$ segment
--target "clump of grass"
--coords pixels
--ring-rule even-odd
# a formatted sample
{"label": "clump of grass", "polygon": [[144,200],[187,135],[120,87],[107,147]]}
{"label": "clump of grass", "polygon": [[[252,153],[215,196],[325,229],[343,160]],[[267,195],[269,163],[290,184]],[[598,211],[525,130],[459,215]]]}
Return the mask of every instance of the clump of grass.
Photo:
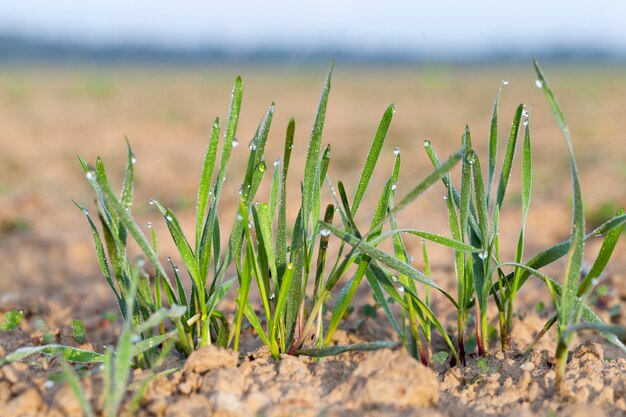
{"label": "clump of grass", "polygon": [[[402,279],[411,300],[411,317],[418,315],[424,325],[433,323],[452,348],[452,342],[428,305],[417,299],[414,280],[447,293],[428,277],[404,262],[382,252],[375,247],[381,240],[382,226],[388,219],[396,229],[395,214],[412,202],[462,159],[462,151],[458,152],[420,183],[394,207],[393,203],[401,158],[397,152],[394,170],[383,190],[368,233],[359,248],[366,248],[364,255],[358,255],[356,248],[344,255],[345,245],[362,238],[354,219],[365,195],[379,157],[395,110],[392,104],[384,111],[350,204],[343,181],[337,182],[338,195],[327,173],[330,160],[330,146],[322,147],[322,137],[332,73],[332,67],[323,88],[308,147],[301,190],[301,202],[289,244],[287,217],[287,179],[295,129],[294,120],[288,124],[283,157],[275,161],[268,201],[253,203],[267,170],[264,153],[274,111],[273,103],[263,118],[249,146],[248,162],[240,191],[240,198],[226,244],[220,242],[220,221],[218,217],[218,205],[232,149],[238,143],[234,140],[242,93],[241,79],[236,80],[219,168],[214,176],[219,134],[219,120],[215,121],[203,165],[197,200],[195,240],[194,249],[184,234],[174,213],[156,201],[150,202],[162,213],[191,282],[192,290],[188,297],[184,292],[178,268],[172,264],[175,283],[171,282],[157,255],[157,239],[153,229],[150,243],[131,214],[135,158],[129,145],[125,177],[120,197],[116,195],[109,184],[103,162],[99,158],[93,167],[81,159],[87,178],[96,192],[105,243],[85,208],[77,203],[85,213],[91,227],[102,272],[114,293],[125,321],[143,329],[142,338],[149,340],[157,334],[166,334],[164,322],[157,330],[141,325],[148,317],[167,305],[184,307],[184,315],[175,322],[178,332],[178,349],[185,354],[212,342],[238,350],[243,318],[247,319],[275,358],[284,353],[323,356],[339,350],[331,345],[333,335],[352,302],[356,290],[365,275],[374,289],[377,299],[392,318],[391,310],[381,290],[392,285],[397,278],[386,268],[401,267]],[[130,316],[128,310],[129,273],[134,269],[126,248],[131,235],[156,270],[153,286],[145,276],[139,280],[139,290],[132,301],[137,307]],[[238,284],[237,310],[231,321],[216,308],[236,280]],[[358,269],[337,295],[328,324],[324,319],[324,306],[353,263]],[[327,272],[327,250],[331,233],[341,236],[342,242],[332,268]],[[420,231],[402,230],[445,245],[473,249],[451,239]],[[260,318],[248,301],[253,281],[261,297],[262,313]],[[322,222],[321,189],[328,183],[335,202],[326,205]],[[150,367],[156,350],[143,356],[143,366]],[[370,349],[389,344],[374,344],[339,349]],[[407,307],[407,299],[396,291],[391,295]],[[336,212],[340,214],[343,227],[332,225]],[[224,280],[231,269],[236,271],[235,278]],[[309,280],[314,280],[312,294],[308,294]]]}
{"label": "clump of grass", "polygon": [[[435,169],[396,200],[401,160],[400,148],[394,149],[394,165],[382,189],[374,192],[377,203],[369,225],[356,224],[357,213],[367,195],[395,111],[392,104],[383,113],[353,194],[342,181],[333,182],[328,173],[331,156],[330,146],[323,147],[323,132],[333,67],[326,78],[309,140],[300,191],[300,203],[295,209],[287,206],[287,183],[295,132],[295,120],[288,123],[282,156],[274,162],[267,199],[257,194],[269,171],[264,154],[274,113],[273,103],[263,116],[249,145],[248,160],[241,184],[239,202],[234,210],[220,213],[219,205],[233,148],[237,146],[236,134],[243,91],[241,78],[235,80],[229,114],[223,132],[219,118],[214,121],[202,167],[196,201],[195,229],[192,236],[185,235],[174,212],[153,199],[150,203],[161,213],[183,265],[178,266],[170,259],[167,269],[160,261],[157,235],[152,227],[147,237],[132,215],[135,157],[130,146],[120,195],[112,191],[102,159],[91,165],[79,157],[87,179],[95,191],[100,229],[84,206],[76,202],[87,218],[93,237],[98,263],[115,297],[125,323],[117,350],[101,354],[55,345],[24,348],[2,359],[1,365],[37,352],[60,355],[74,362],[104,362],[107,377],[120,383],[108,393],[111,412],[119,410],[121,398],[116,388],[125,384],[130,365],[153,369],[173,339],[176,349],[184,355],[209,344],[237,349],[245,318],[276,360],[283,354],[323,356],[354,350],[371,350],[395,345],[386,341],[334,347],[333,336],[353,304],[356,292],[365,277],[377,306],[383,310],[399,339],[411,354],[427,365],[448,360],[465,365],[467,341],[475,339],[479,355],[488,356],[492,329],[487,312],[491,301],[497,306],[501,349],[511,348],[512,318],[517,310],[516,295],[532,275],[544,282],[558,308],[538,338],[558,322],[557,383],[561,383],[573,331],[589,328],[599,330],[606,339],[626,351],[617,335],[621,330],[606,325],[587,305],[587,298],[613,252],[626,216],[622,211],[585,236],[582,196],[569,133],[560,109],[536,62],[539,81],[565,138],[569,156],[573,188],[573,218],[570,238],[524,261],[525,225],[530,206],[533,180],[530,113],[522,103],[514,113],[499,173],[497,169],[500,90],[495,98],[491,118],[486,174],[472,143],[470,127],[464,129],[459,150],[442,162],[429,140],[423,146]],[[441,180],[444,186],[450,236],[398,226],[397,214]],[[521,222],[513,261],[501,260],[499,225],[521,132]],[[456,294],[449,294],[431,275],[426,241],[452,250],[457,288]],[[448,299],[457,314],[456,341],[449,336],[441,320],[431,308],[431,298],[437,293]],[[584,241],[604,234],[604,243],[589,273],[580,281]],[[408,235],[422,240],[423,271],[414,268],[405,241]],[[563,285],[539,270],[567,255],[568,259]],[[237,310],[231,315],[221,312],[219,304],[235,286]],[[432,352],[433,331],[438,331],[449,351]],[[144,256],[131,259],[128,245],[133,239]],[[251,291],[258,291],[261,303],[258,312],[250,302]],[[378,245],[391,238],[393,255],[381,250]],[[455,185],[450,172],[460,164],[460,184]],[[298,213],[294,225],[287,225],[288,209]],[[469,313],[476,313],[474,334],[468,329]],[[231,221],[227,238],[223,240],[224,215]],[[338,244],[335,259],[329,259],[329,245]],[[182,276],[188,275],[191,290],[186,293]],[[328,187],[331,201],[323,201],[323,187]],[[401,315],[393,311],[392,301],[400,305]],[[144,258],[152,265],[153,275],[148,274]],[[217,163],[221,137],[221,157]],[[68,380],[77,386],[69,372]]]}
{"label": "clump of grass", "polygon": [[[249,147],[248,162],[240,190],[240,198],[227,241],[221,242],[218,206],[235,137],[242,92],[241,79],[236,80],[219,166],[215,175],[220,123],[215,121],[204,160],[196,204],[196,223],[194,247],[185,236],[173,212],[153,201],[164,218],[191,281],[192,292],[186,296],[177,267],[172,264],[174,284],[157,257],[157,240],[153,230],[150,243],[131,216],[134,156],[130,150],[121,197],[117,197],[109,186],[102,161],[98,160],[94,168],[80,160],[98,198],[106,245],[100,243],[94,223],[88,216],[102,270],[117,297],[123,317],[136,326],[165,305],[183,305],[185,312],[176,324],[179,341],[177,347],[184,353],[213,342],[238,349],[244,316],[276,359],[283,353],[324,355],[337,350],[331,347],[332,337],[351,305],[357,289],[365,277],[377,304],[383,309],[403,344],[426,365],[432,360],[432,329],[439,330],[455,361],[465,364],[468,314],[473,309],[476,314],[475,338],[480,356],[488,354],[490,331],[487,313],[490,298],[497,305],[501,347],[509,350],[516,295],[531,275],[538,276],[559,299],[559,335],[565,334],[581,317],[597,327],[601,321],[580,299],[592,280],[602,272],[615,245],[624,216],[616,216],[585,237],[580,189],[569,137],[558,106],[536,66],[549,101],[566,136],[573,174],[575,222],[570,240],[557,245],[524,262],[525,225],[530,206],[532,187],[532,158],[530,112],[522,103],[514,113],[499,174],[497,169],[500,90],[496,96],[491,117],[486,178],[472,144],[470,127],[463,132],[460,150],[443,163],[428,140],[424,148],[435,170],[396,203],[395,199],[401,159],[400,149],[394,150],[395,161],[366,232],[354,222],[374,172],[394,113],[393,104],[384,112],[351,200],[343,181],[333,182],[327,174],[331,158],[330,146],[322,148],[322,136],[331,81],[332,67],[323,88],[306,154],[298,215],[292,227],[287,227],[287,180],[295,130],[295,120],[288,123],[283,156],[274,162],[268,199],[259,203],[257,192],[267,170],[264,153],[274,111],[273,103],[262,119]],[[441,179],[444,185],[451,237],[398,227],[397,214]],[[521,131],[521,225],[513,261],[505,262],[500,257],[499,220],[514,163]],[[132,236],[156,270],[154,291],[146,280],[140,282],[132,318],[125,309],[128,277],[133,265],[127,254],[127,236]],[[426,240],[453,249],[458,294],[454,297],[431,279]],[[454,344],[430,306],[431,290],[442,293],[457,310],[457,338]],[[588,280],[579,284],[583,240],[607,232],[604,245]],[[570,258],[563,287],[537,270],[568,253]],[[424,272],[413,268],[403,238],[408,234],[422,239]],[[236,280],[238,284],[237,309],[231,320],[216,308]],[[341,241],[330,271],[326,272],[331,234]],[[261,311],[257,313],[248,300],[254,287],[260,293]],[[321,189],[328,185],[334,200],[323,209]],[[393,240],[393,256],[376,247],[388,237]],[[459,163],[461,167],[460,184],[457,189],[449,172]],[[335,297],[333,291],[354,264],[356,269]],[[403,311],[399,321],[394,314],[388,300],[395,300]],[[561,336],[556,357],[560,358],[569,341]],[[602,329],[609,340],[619,345],[618,338]],[[331,306],[330,318],[325,322],[325,303]],[[104,247],[114,268],[109,273]],[[151,329],[141,336],[148,339],[156,334]],[[165,323],[159,323],[159,333],[165,334]],[[233,269],[236,277],[224,279]],[[150,366],[149,354],[144,365]]]}

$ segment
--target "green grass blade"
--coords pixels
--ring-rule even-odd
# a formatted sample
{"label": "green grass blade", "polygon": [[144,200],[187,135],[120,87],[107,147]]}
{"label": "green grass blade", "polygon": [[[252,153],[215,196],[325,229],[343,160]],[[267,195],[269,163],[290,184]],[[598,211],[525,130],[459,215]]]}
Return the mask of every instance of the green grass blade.
{"label": "green grass blade", "polygon": [[349,345],[326,346],[320,347],[313,347],[303,348],[296,351],[296,355],[301,355],[313,357],[325,357],[338,355],[342,353],[356,351],[371,351],[394,347],[398,346],[398,342],[388,341],[378,341],[374,342],[368,342]]}
{"label": "green grass blade", "polygon": [[472,186],[471,182],[472,166],[475,155],[471,148],[470,132],[467,126],[463,137],[464,160],[461,169],[461,183],[460,198],[459,215],[461,240],[465,242],[468,235],[467,227],[470,213],[471,193]]}
{"label": "green grass blade", "polygon": [[104,246],[97,228],[86,208],[74,200],[74,203],[82,212],[86,217],[90,227],[95,247],[96,255],[101,271],[107,282],[114,293],[117,302],[124,318],[126,316],[125,305],[125,301],[122,300],[115,286],[107,258],[105,254]]}
{"label": "green grass blade", "polygon": [[502,89],[500,87],[494,101],[491,119],[490,128],[488,150],[488,176],[487,199],[487,205],[489,205],[496,166],[497,155],[498,135],[498,121],[499,103]]}
{"label": "green grass blade", "polygon": [[383,292],[383,290],[380,284],[376,279],[372,272],[368,269],[366,273],[366,278],[372,290],[372,294],[374,299],[381,307],[385,313],[391,324],[394,329],[400,338],[402,337],[404,332],[398,323],[388,302]]}
{"label": "green grass blade", "polygon": [[[257,207],[258,219],[258,226],[261,228],[257,232],[257,238],[259,245],[263,250],[267,259],[267,263],[276,289],[278,285],[278,274],[276,266],[276,261],[272,243],[273,238],[271,221],[270,216],[270,209],[268,203],[259,203]],[[262,236],[258,236],[259,231]]]}
{"label": "green grass blade", "polygon": [[327,76],[325,84],[323,88],[317,112],[314,121],[309,144],[307,151],[304,173],[303,192],[303,217],[305,228],[305,236],[308,226],[313,205],[315,181],[319,181],[319,173],[318,166],[320,154],[322,134],[325,120],[328,97],[331,84],[331,80],[334,64],[333,62]]}
{"label": "green grass blade", "polygon": [[376,165],[388,131],[393,115],[395,112],[395,107],[392,103],[386,110],[383,115],[367,156],[365,164],[361,173],[359,181],[352,205],[352,215],[354,216],[358,210],[369,183],[374,169]]}
{"label": "green grass blade", "polygon": [[209,142],[204,158],[197,195],[196,210],[196,236],[195,247],[198,253],[200,249],[201,235],[204,229],[203,224],[205,217],[210,195],[211,183],[217,155],[220,131],[220,122],[218,117],[214,121],[211,131]]}
{"label": "green grass blade", "polygon": [[524,109],[524,105],[520,104],[517,108],[514,116],[502,166],[496,197],[496,204],[501,207],[504,200],[506,191],[510,177],[515,151],[521,120]]}
{"label": "green grass blade", "polygon": [[38,346],[28,346],[19,348],[0,359],[0,367],[4,366],[13,362],[18,361],[37,353],[43,353],[52,356],[59,356],[67,361],[78,363],[99,363],[104,360],[104,356],[98,353],[67,346],[55,344],[48,344],[50,345]]}
{"label": "green grass blade", "polygon": [[224,135],[224,143],[221,156],[220,166],[216,183],[214,189],[214,201],[212,205],[216,206],[219,200],[232,150],[235,144],[234,142],[240,113],[243,89],[241,77],[237,77],[232,91],[231,98],[230,108],[227,119],[227,126]]}
{"label": "green grass blade", "polygon": [[122,190],[120,200],[126,209],[130,212],[132,208],[132,204],[134,187],[134,166],[137,160],[131,149],[128,139],[126,139],[128,157],[124,175]]}
{"label": "green grass blade", "polygon": [[339,294],[333,308],[324,344],[328,346],[345,313],[351,304],[352,300],[365,273],[367,271],[370,259],[368,256],[359,263],[357,270],[354,275],[342,289]]}
{"label": "green grass blade", "polygon": [[578,171],[574,157],[574,153],[570,133],[560,107],[547,82],[536,60],[532,60],[544,94],[561,130],[567,146],[569,158],[573,192],[573,209],[570,239],[571,243],[566,266],[561,305],[562,314],[559,318],[559,326],[562,331],[573,323],[577,314],[577,307],[575,302],[578,288],[583,254],[584,230],[584,213],[582,193],[580,187]]}
{"label": "green grass blade", "polygon": [[280,189],[281,168],[280,159],[278,159],[273,162],[274,168],[270,191],[269,206],[270,220],[272,225],[274,223],[274,219],[276,215],[276,211],[278,204]]}
{"label": "green grass blade", "polygon": [[[608,263],[609,260],[613,253],[622,231],[622,225],[621,225],[606,233],[603,243],[597,256],[592,266],[579,287],[578,294],[580,297],[589,288],[593,281],[599,278]],[[616,213],[616,216],[624,213],[624,209],[622,209]]]}
{"label": "green grass blade", "polygon": [[119,217],[120,221],[135,239],[141,249],[149,260],[162,276],[166,278],[165,281],[169,284],[166,272],[145,236],[144,236],[139,227],[114,194],[105,177],[98,173],[97,178],[98,184],[102,191],[105,199]]}
{"label": "green grass blade", "polygon": [[91,405],[87,399],[86,394],[82,385],[79,380],[78,376],[74,370],[64,361],[60,361],[61,365],[63,374],[65,379],[70,387],[77,400],[84,415],[88,417],[97,417]]}
{"label": "green grass blade", "polygon": [[295,131],[295,120],[291,118],[288,124],[284,148],[280,189],[277,227],[275,252],[276,252],[277,269],[279,276],[283,275],[287,262],[287,230],[286,207],[287,197],[286,182]]}
{"label": "green grass blade", "polygon": [[407,234],[419,237],[426,240],[457,250],[470,253],[475,252],[480,252],[482,248],[477,248],[465,243],[437,234],[415,229],[396,229],[383,233],[369,242],[373,244],[377,244],[389,237],[401,234]]}
{"label": "green grass blade", "polygon": [[196,286],[200,289],[204,289],[205,283],[201,276],[198,264],[190,245],[184,234],[176,216],[170,209],[166,209],[156,200],[150,201],[159,209],[165,220],[168,228],[180,255]]}
{"label": "green grass blade", "polygon": [[249,302],[247,302],[244,309],[244,313],[246,317],[254,329],[261,340],[267,347],[271,348],[272,346],[269,339],[262,326],[257,316]]}
{"label": "green grass blade", "polygon": [[284,315],[287,298],[291,284],[294,272],[294,265],[289,263],[286,267],[285,272],[282,278],[278,295],[276,300],[275,310],[274,315],[275,315],[270,333],[270,339],[274,340],[277,332],[280,319]]}

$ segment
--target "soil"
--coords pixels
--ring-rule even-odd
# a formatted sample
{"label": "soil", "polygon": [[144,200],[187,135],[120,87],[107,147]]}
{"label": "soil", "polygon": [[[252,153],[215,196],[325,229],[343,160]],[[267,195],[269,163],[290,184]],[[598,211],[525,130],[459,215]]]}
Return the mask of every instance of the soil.
{"label": "soil", "polygon": [[[135,215],[142,222],[152,221],[160,237],[161,254],[170,255],[176,250],[165,239],[167,231],[156,213],[149,211],[148,199],[154,197],[175,209],[185,230],[194,227],[193,198],[211,116],[224,114],[234,70],[227,68],[169,70],[121,69],[7,69],[0,76],[0,324],[4,313],[17,308],[25,313],[19,329],[0,333],[0,357],[20,347],[53,341],[97,351],[115,343],[120,328],[111,293],[98,271],[88,227],[70,199],[91,203],[93,198],[74,156],[77,152],[90,161],[102,154],[114,181],[119,181],[124,154],[123,134],[128,134],[138,158]],[[528,356],[520,354],[555,309],[539,282],[530,281],[519,295],[513,338],[516,348],[503,356],[494,341],[489,358],[470,357],[467,367],[426,369],[400,349],[363,353],[348,353],[319,361],[287,355],[276,363],[250,334],[244,340],[241,354],[209,348],[195,353],[186,361],[172,356],[167,364],[181,369],[150,383],[137,416],[362,416],[431,416],[502,415],[515,416],[626,415],[626,362],[622,353],[591,332],[577,335],[562,392],[553,389],[553,329]],[[565,148],[544,101],[535,89],[530,66],[524,73],[508,68],[485,71],[439,69],[359,71],[338,69],[331,94],[325,137],[333,146],[332,179],[356,180],[382,111],[393,100],[397,108],[382,164],[370,187],[380,190],[390,170],[393,146],[400,146],[404,157],[399,190],[400,194],[431,169],[420,147],[427,136],[444,156],[455,149],[465,121],[473,127],[475,147],[485,151],[491,101],[501,79],[509,79],[502,105],[502,126],[506,126],[518,100],[533,104],[535,185],[528,221],[526,254],[531,255],[567,237],[570,219],[568,174]],[[590,228],[626,204],[626,148],[622,147],[626,121],[618,110],[624,107],[626,76],[613,69],[582,69],[577,72],[558,68],[548,72],[572,127]],[[294,115],[298,123],[296,147],[304,148],[324,72],[311,74],[243,69],[246,86],[239,138],[251,137],[265,105],[275,99],[278,108],[267,152],[269,161],[279,155],[287,117]],[[0,416],[80,416],[77,401],[67,386],[50,382],[59,369],[55,359],[36,357],[0,369]],[[609,323],[626,326],[626,244],[622,239],[602,281],[604,291],[592,299],[593,308]],[[381,311],[376,318],[360,316],[358,306],[334,338],[339,344],[394,339]],[[445,233],[446,219],[441,197],[418,200],[400,219],[404,226]],[[515,164],[509,205],[501,216],[503,252],[510,255],[515,248],[520,218],[518,168]],[[454,292],[450,253],[430,246],[434,280]],[[243,153],[234,153],[230,174],[232,196],[226,191],[223,213],[235,202],[237,174],[245,165]],[[97,409],[101,409],[101,377],[85,368],[83,381]],[[433,307],[448,326],[454,326],[454,316],[446,299],[434,296]],[[71,336],[71,320],[84,320],[88,339],[82,345]],[[366,222],[376,203],[365,201],[356,222]],[[415,266],[421,269],[419,241],[407,241],[409,252],[416,254]],[[597,239],[586,245],[586,259],[590,261],[599,248]],[[560,261],[544,271],[558,279],[564,268]],[[372,303],[366,287],[358,292],[358,304]],[[300,167],[305,153],[294,150],[292,165]],[[148,376],[146,372],[134,371],[134,383]],[[429,192],[443,195],[441,186]]]}

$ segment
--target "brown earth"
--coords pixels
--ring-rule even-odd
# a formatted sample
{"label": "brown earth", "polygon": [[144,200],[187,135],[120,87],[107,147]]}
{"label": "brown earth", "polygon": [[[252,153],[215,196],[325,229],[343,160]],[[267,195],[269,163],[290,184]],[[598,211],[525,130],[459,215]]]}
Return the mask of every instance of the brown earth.
{"label": "brown earth", "polygon": [[[87,226],[71,202],[72,197],[93,207],[92,197],[75,157],[76,152],[90,161],[101,154],[115,182],[119,182],[125,154],[123,136],[127,134],[138,157],[135,214],[142,222],[154,222],[161,237],[161,254],[172,255],[175,249],[165,241],[166,229],[146,201],[154,197],[175,209],[186,230],[191,230],[196,182],[211,120],[216,114],[225,118],[233,75],[242,72],[245,88],[238,139],[245,145],[267,105],[275,99],[277,110],[267,152],[270,161],[280,154],[287,117],[294,116],[298,122],[293,167],[302,166],[306,143],[325,69],[265,69],[212,67],[207,69],[49,68],[0,67],[0,314],[17,307],[26,315],[19,329],[0,333],[0,357],[18,347],[51,341],[75,345],[69,325],[76,317],[86,322],[88,347],[99,351],[115,342],[119,329],[112,297],[98,270]],[[437,374],[421,367],[400,350],[342,355],[316,363],[304,358],[287,357],[275,364],[253,339],[241,358],[221,351],[218,365],[213,358],[203,359],[200,352],[179,371],[150,385],[139,416],[192,416],[194,407],[207,415],[450,415],[589,415],[625,415],[625,363],[617,350],[607,345],[581,345],[573,355],[562,395],[554,395],[550,353],[554,348],[554,333],[550,333],[530,356],[493,354],[487,361],[473,358],[467,368],[437,369]],[[492,100],[502,78],[507,78],[500,117],[502,142],[515,106],[521,101],[532,107],[534,188],[527,229],[527,257],[568,237],[570,190],[565,147],[541,94],[534,86],[530,65],[525,69],[416,68],[361,70],[337,68],[329,103],[325,140],[333,146],[330,176],[353,188],[382,111],[393,101],[397,110],[370,194],[381,188],[391,168],[393,146],[402,148],[403,164],[398,190],[401,195],[431,169],[422,149],[423,139],[429,138],[443,157],[457,148],[464,123],[471,125],[475,147],[484,155]],[[626,95],[626,77],[620,68],[546,68],[570,123],[583,184],[589,230],[616,208],[626,206],[626,122],[621,113]],[[45,384],[50,374],[58,370],[56,361],[37,358],[0,370],[0,416],[76,415],[76,403],[67,388]],[[523,350],[554,309],[542,285],[530,281],[521,292],[513,342]],[[624,325],[626,244],[621,241],[603,282],[606,294],[593,298],[594,307],[607,322]],[[441,187],[437,187],[406,211],[400,219],[403,226],[445,233],[446,220]],[[337,342],[381,340],[394,337],[381,312],[377,319],[360,317],[356,311],[344,325]],[[506,257],[514,251],[520,219],[518,169],[515,164],[508,204],[501,217],[503,250]],[[240,146],[234,153],[222,214],[227,223],[246,157]],[[430,245],[434,280],[454,289],[450,253]],[[453,325],[453,317],[445,299],[434,298],[434,309]],[[376,201],[366,201],[357,220],[366,223]],[[586,245],[586,260],[591,261],[600,246],[597,240]],[[420,269],[420,245],[418,240],[407,242]],[[564,264],[558,263],[545,271],[558,279]],[[85,379],[97,399],[98,377]],[[602,341],[595,334],[582,334],[578,341]],[[367,289],[362,288],[360,303],[371,302]],[[294,175],[292,187],[297,190],[299,178]],[[545,311],[534,312],[543,302]]]}

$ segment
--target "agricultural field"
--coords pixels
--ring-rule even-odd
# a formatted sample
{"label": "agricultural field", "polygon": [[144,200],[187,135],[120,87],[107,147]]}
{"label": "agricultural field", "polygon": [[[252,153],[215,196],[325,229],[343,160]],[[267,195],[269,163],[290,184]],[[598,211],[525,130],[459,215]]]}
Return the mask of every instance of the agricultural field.
{"label": "agricultural field", "polygon": [[[24,346],[63,345],[81,350],[52,349],[0,367],[0,416],[138,415],[143,416],[344,416],[585,415],[626,415],[626,352],[617,346],[626,324],[626,243],[619,228],[601,228],[626,205],[626,74],[621,66],[562,65],[543,68],[569,126],[584,208],[573,193],[568,148],[533,65],[482,67],[417,66],[361,68],[336,63],[323,120],[316,116],[328,70],[326,66],[89,67],[3,67],[0,76],[0,361]],[[521,280],[514,304],[506,303],[494,269],[492,292],[477,313],[473,261],[484,268],[516,260],[521,264],[570,237],[573,221],[585,217],[585,232],[601,231],[585,242],[580,268],[568,267],[577,250],[541,267],[539,279],[518,265],[501,266],[507,286]],[[578,307],[573,300],[558,296],[556,306],[545,276],[573,291],[599,271],[583,290],[585,303],[606,324],[595,328],[612,333],[613,345],[592,328],[573,331],[577,314],[562,314],[532,351],[524,351],[554,314]],[[119,264],[128,285],[122,290],[114,277],[117,299],[103,275],[85,209],[105,240],[97,206],[122,239],[106,241],[128,256]],[[483,229],[480,195],[465,198],[462,183],[475,195],[480,171],[488,187],[490,138],[498,139],[493,185]],[[493,209],[512,124],[517,140],[506,195],[496,220]],[[233,260],[222,265],[209,253],[204,261],[198,248],[205,239],[222,242],[217,251]],[[237,75],[244,81],[237,131],[229,131],[229,110],[238,97]],[[564,343],[571,353],[562,381],[558,382],[561,363],[554,353]],[[295,119],[288,174],[283,180],[285,141]],[[454,190],[443,185],[449,171],[433,166],[432,148],[449,168]],[[231,149],[227,175],[219,174],[224,137]],[[214,168],[202,166],[211,143],[219,143]],[[497,133],[491,129],[494,100],[500,89]],[[211,206],[219,195],[218,228],[211,221]],[[310,268],[308,286],[293,268]],[[608,248],[614,253],[605,269],[598,265]],[[145,237],[148,248],[139,246],[132,225]],[[97,156],[106,164],[108,180],[96,166]],[[184,314],[170,305],[183,303],[183,293],[188,301]],[[210,203],[197,214],[196,196]],[[82,352],[96,352],[85,361],[72,361]],[[198,191],[203,171],[210,176],[205,188]],[[158,263],[150,259],[158,235]],[[459,271],[466,268],[469,281],[460,284]],[[116,200],[125,180],[127,199]],[[319,173],[326,170],[333,193]],[[419,231],[399,235],[392,228]],[[103,249],[113,270],[109,246]],[[517,249],[522,228],[523,254]],[[150,285],[135,284],[145,275]],[[291,239],[302,234],[302,247]],[[192,254],[181,241],[183,231]],[[169,294],[164,276],[174,285]],[[282,230],[291,246],[283,245]],[[457,230],[450,226],[453,211]]]}

